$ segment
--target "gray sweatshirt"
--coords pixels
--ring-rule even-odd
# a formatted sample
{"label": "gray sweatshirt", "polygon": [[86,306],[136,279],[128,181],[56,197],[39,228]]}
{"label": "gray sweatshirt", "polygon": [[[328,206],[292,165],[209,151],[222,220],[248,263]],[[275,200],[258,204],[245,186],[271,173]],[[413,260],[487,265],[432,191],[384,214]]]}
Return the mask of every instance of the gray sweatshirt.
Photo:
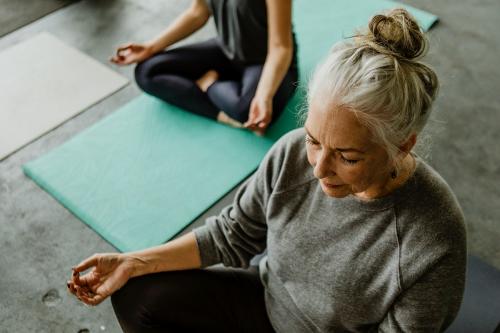
{"label": "gray sweatshirt", "polygon": [[224,209],[219,216],[207,219],[206,225],[195,230],[203,267],[222,262],[226,266],[247,267],[252,257],[267,248],[267,257],[260,262],[261,279],[265,287],[267,312],[274,328],[278,332],[442,332],[452,321],[458,312],[464,289],[466,258],[466,236],[463,215],[455,197],[446,183],[431,167],[418,158],[415,173],[404,185],[385,197],[368,201],[361,200],[354,196],[338,199],[324,194],[307,161],[303,129],[297,129],[282,137],[268,153],[258,169],[239,189],[232,205]]}

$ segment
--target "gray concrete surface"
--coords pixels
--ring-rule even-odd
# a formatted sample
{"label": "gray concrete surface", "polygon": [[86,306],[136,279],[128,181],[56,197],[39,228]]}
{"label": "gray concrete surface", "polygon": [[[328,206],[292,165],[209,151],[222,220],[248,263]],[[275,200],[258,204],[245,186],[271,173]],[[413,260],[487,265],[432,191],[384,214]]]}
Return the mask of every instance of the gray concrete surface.
{"label": "gray concrete surface", "polygon": [[[404,0],[410,4],[440,15],[441,21],[429,35],[433,44],[427,61],[436,68],[441,79],[442,88],[428,132],[432,134],[431,144],[425,150],[431,163],[451,185],[462,205],[467,218],[470,251],[500,269],[500,150],[497,144],[500,139],[500,68],[497,63],[500,52],[500,35],[496,33],[500,17],[500,2],[493,0],[473,0],[463,4],[455,1]],[[91,253],[116,250],[22,174],[21,165],[46,153],[112,112],[139,94],[137,87],[132,84],[0,162],[0,319],[0,332],[87,332],[120,332],[108,300],[97,308],[87,308],[65,293],[65,282],[70,274],[70,267]],[[0,39],[0,51],[40,31],[47,31],[105,64],[115,45],[127,41],[141,41],[156,34],[188,5],[190,1],[174,0],[165,1],[151,0],[86,0],[70,5]],[[214,214],[232,199],[233,191],[194,223],[198,226],[206,216]],[[185,42],[204,39],[214,34],[213,26],[208,26]],[[114,69],[132,79],[132,67]]]}
{"label": "gray concrete surface", "polygon": [[0,8],[1,12],[0,17],[0,37],[42,17],[77,0],[26,0],[22,1],[10,0],[0,0]]}

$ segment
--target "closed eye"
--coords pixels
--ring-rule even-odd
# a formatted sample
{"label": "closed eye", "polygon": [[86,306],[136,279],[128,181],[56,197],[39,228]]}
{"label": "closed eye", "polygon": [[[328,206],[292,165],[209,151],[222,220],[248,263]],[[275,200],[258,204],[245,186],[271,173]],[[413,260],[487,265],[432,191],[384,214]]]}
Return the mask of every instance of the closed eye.
{"label": "closed eye", "polygon": [[352,165],[357,163],[359,160],[348,159],[341,155],[340,154],[341,159],[344,163]]}
{"label": "closed eye", "polygon": [[317,145],[320,143],[318,142],[310,137],[310,136],[307,135],[305,138],[306,143],[312,145]]}

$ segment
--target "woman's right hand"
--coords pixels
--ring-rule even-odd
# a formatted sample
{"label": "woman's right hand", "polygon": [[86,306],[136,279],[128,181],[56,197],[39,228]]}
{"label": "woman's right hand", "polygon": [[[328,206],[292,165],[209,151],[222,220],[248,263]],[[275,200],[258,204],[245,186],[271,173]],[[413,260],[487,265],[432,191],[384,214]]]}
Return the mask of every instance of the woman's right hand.
{"label": "woman's right hand", "polygon": [[128,65],[134,63],[142,62],[150,57],[154,54],[152,45],[146,44],[142,44],[130,43],[121,46],[117,48],[116,54],[110,58],[110,61],[116,64],[121,65]]}
{"label": "woman's right hand", "polygon": [[[123,254],[111,253],[109,254],[96,254],[84,260],[80,264],[73,268],[72,278],[67,284],[69,291],[75,295],[79,299],[83,302],[89,305],[96,305],[100,303],[119,289],[131,278],[134,271],[134,264],[136,259]],[[90,270],[81,276],[80,273],[90,269]]]}

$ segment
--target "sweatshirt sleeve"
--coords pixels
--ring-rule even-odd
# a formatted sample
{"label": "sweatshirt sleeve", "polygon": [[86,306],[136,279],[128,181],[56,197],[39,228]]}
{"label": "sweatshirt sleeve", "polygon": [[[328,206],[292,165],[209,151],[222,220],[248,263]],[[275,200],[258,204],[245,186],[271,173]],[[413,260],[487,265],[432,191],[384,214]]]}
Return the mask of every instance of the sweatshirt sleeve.
{"label": "sweatshirt sleeve", "polygon": [[273,190],[273,185],[280,168],[279,154],[280,146],[279,141],[268,153],[257,170],[238,190],[232,204],[224,208],[218,216],[214,216],[207,219],[204,226],[194,230],[201,258],[202,268],[222,262],[225,266],[238,267],[248,267],[250,260],[257,254],[261,253],[266,247],[267,226],[266,221],[266,211],[267,203]]}
{"label": "sweatshirt sleeve", "polygon": [[406,287],[388,312],[384,320],[379,326],[379,332],[405,332],[420,333],[442,332],[452,323],[458,312],[462,299],[465,282],[466,253],[464,244],[466,239],[456,239],[456,247],[434,257],[433,264],[411,285]]}

